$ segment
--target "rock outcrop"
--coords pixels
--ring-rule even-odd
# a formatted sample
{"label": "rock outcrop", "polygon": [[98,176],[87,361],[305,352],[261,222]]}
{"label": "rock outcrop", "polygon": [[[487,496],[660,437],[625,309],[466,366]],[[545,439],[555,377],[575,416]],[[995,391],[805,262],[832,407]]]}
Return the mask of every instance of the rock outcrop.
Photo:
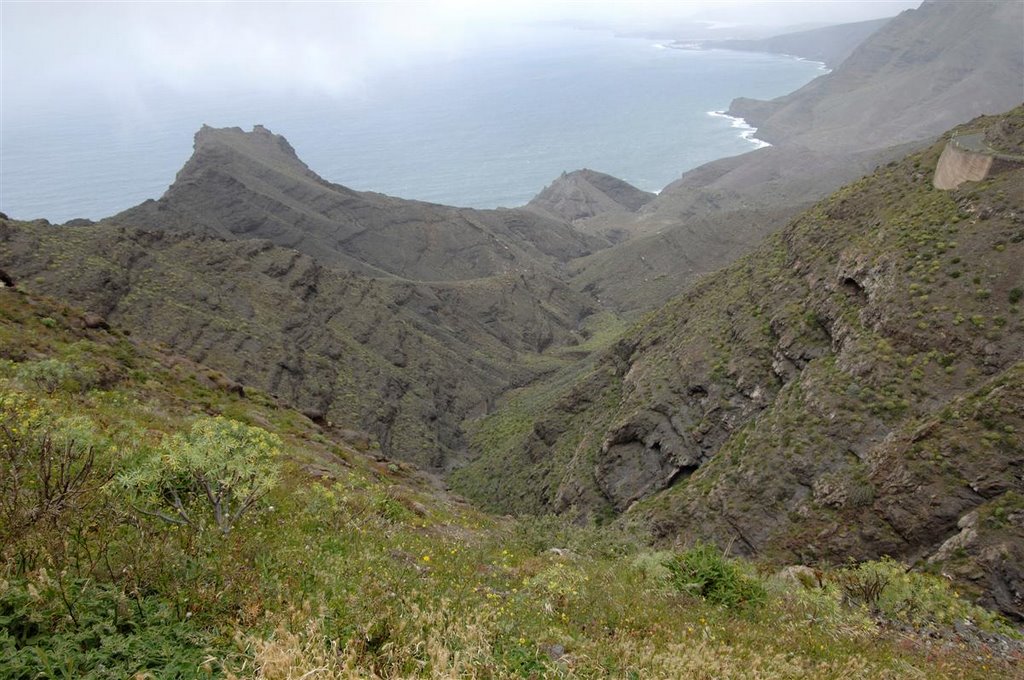
{"label": "rock outcrop", "polygon": [[985,140],[990,136],[988,132],[975,131],[955,136],[949,140],[940,157],[933,180],[934,187],[941,190],[955,189],[966,182],[976,182],[984,180],[992,171],[1000,171],[1010,167],[1024,165],[1024,155],[1018,155],[1001,153],[987,144]]}

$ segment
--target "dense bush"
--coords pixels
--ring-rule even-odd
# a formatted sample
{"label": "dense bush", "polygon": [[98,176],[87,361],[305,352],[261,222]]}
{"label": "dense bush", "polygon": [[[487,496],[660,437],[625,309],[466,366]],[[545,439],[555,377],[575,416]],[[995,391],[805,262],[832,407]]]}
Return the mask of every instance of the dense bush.
{"label": "dense bush", "polygon": [[755,576],[747,574],[738,562],[725,557],[720,550],[711,545],[698,544],[684,552],[674,555],[667,565],[672,575],[672,583],[677,589],[700,597],[711,603],[733,608],[742,607],[758,607],[766,602],[767,592],[762,582]]}
{"label": "dense bush", "polygon": [[17,367],[16,375],[19,380],[27,385],[35,386],[42,391],[51,395],[62,388],[71,391],[87,390],[97,382],[96,372],[86,367],[77,367],[60,360],[51,358],[42,360],[22,363]]}
{"label": "dense bush", "polygon": [[117,475],[117,484],[129,497],[135,510],[144,515],[155,517],[168,523],[200,529],[211,515],[215,526],[225,535],[278,482],[281,439],[265,430],[223,417],[208,417],[195,420],[189,432],[168,435],[156,449],[144,451]]}
{"label": "dense bush", "polygon": [[216,663],[210,661],[209,637],[187,621],[180,620],[166,604],[153,597],[132,596],[111,585],[96,584],[87,580],[63,580],[60,575],[48,575],[43,569],[30,579],[0,580],[0,677],[12,680],[27,680],[39,678],[75,678],[83,680],[117,679],[133,677],[154,677],[145,671],[158,670],[160,678],[195,678],[216,670]]}

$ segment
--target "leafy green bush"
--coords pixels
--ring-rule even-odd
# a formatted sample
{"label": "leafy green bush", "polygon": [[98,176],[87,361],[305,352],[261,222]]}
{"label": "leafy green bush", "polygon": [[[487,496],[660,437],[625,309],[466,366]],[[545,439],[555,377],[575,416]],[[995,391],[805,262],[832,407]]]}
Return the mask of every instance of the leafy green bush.
{"label": "leafy green bush", "polygon": [[156,450],[145,451],[117,475],[117,486],[128,495],[134,509],[142,514],[160,519],[168,523],[199,529],[203,524],[203,515],[209,513],[218,529],[225,535],[267,493],[277,484],[280,472],[278,459],[281,447],[281,438],[262,429],[219,416],[202,418],[195,421],[189,432],[167,436]]}
{"label": "leafy green bush", "polygon": [[739,563],[726,557],[716,547],[706,544],[699,544],[674,556],[667,565],[672,575],[672,583],[678,590],[698,596],[713,604],[734,608],[763,606],[767,599],[767,590],[758,578],[744,572]]}
{"label": "leafy green bush", "polygon": [[86,366],[79,366],[54,358],[27,362],[19,365],[15,372],[16,377],[28,387],[34,386],[50,396],[60,390],[71,392],[84,392],[95,386],[99,380],[97,373],[93,368]]}
{"label": "leafy green bush", "polygon": [[390,522],[399,523],[404,521],[411,517],[411,512],[402,504],[400,500],[389,493],[385,492],[374,496],[372,500],[373,508],[377,515]]}
{"label": "leafy green bush", "polygon": [[192,678],[214,672],[216,664],[213,660],[211,638],[188,621],[179,619],[167,605],[150,597],[132,596],[114,586],[94,584],[87,580],[64,581],[41,570],[32,579],[0,580],[0,677],[16,680],[42,678],[76,678],[88,680],[152,677],[146,671],[158,670],[160,678]]}

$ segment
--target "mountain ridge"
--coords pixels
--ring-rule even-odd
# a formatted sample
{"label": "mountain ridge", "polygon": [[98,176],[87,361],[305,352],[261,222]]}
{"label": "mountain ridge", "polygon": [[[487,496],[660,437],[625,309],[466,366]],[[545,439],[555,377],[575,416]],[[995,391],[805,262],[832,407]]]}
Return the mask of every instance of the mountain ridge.
{"label": "mountain ridge", "polygon": [[298,158],[288,141],[257,124],[250,133],[237,128],[216,129],[205,126],[195,135],[195,151],[165,194],[103,221],[115,225],[208,233],[227,238],[264,238],[278,245],[303,251],[330,265],[379,276],[388,275],[413,280],[452,280],[491,276],[526,267],[553,269],[560,262],[607,246],[607,241],[577,232],[565,222],[524,210],[471,210],[396,198],[371,192],[360,192],[325,181]]}
{"label": "mountain ridge", "polygon": [[[1023,464],[1020,356],[1024,355],[1024,325],[1019,304],[1024,278],[1018,265],[1024,237],[1019,220],[1024,167],[1007,167],[985,181],[945,193],[934,189],[931,178],[945,141],[881,169],[810,208],[748,256],[692,285],[683,295],[643,319],[612,348],[567,384],[534,387],[530,399],[542,404],[523,427],[501,433],[484,420],[480,431],[493,433],[482,456],[455,474],[454,487],[494,509],[605,517],[624,513],[622,521],[646,523],[668,540],[676,536],[700,537],[742,553],[807,560],[890,554],[942,563],[1013,617],[1023,616],[1024,573],[1009,567],[1024,544],[1024,527],[1012,523],[971,547],[962,565],[936,555],[972,511],[986,512],[1024,492],[1013,471]],[[939,489],[919,502],[934,505],[896,517],[900,495],[916,485]],[[968,127],[1001,125],[1017,131],[1017,148],[1024,148],[1024,108],[1001,117],[980,119]]]}
{"label": "mountain ridge", "polygon": [[[607,231],[602,231],[601,225],[615,224],[634,215],[655,197],[654,193],[643,191],[613,176],[587,169],[583,169],[563,174],[539,193],[526,205],[525,209],[568,222],[585,232],[599,234],[615,242],[622,236],[614,226],[606,227]],[[591,224],[599,219],[598,225]]]}
{"label": "mountain ridge", "polygon": [[[666,281],[683,284],[751,249],[765,235],[783,224],[769,217],[764,224],[734,230],[730,225],[748,223],[750,211],[793,212],[883,165],[929,145],[949,128],[983,113],[998,114],[1018,104],[1024,96],[1019,75],[1024,68],[1024,47],[1015,28],[1024,23],[1024,7],[1019,3],[938,3],[903,12],[866,38],[837,68],[793,93],[767,103],[741,98],[731,104],[729,113],[746,118],[772,146],[712,162],[685,173],[639,210],[634,220],[618,224],[619,233],[628,234],[633,244],[578,259],[575,269],[582,271],[579,287],[607,291],[619,310],[632,315],[668,300]],[[691,260],[715,263],[709,268],[693,267],[691,276],[683,275],[671,264]],[[645,291],[653,304],[646,305],[631,291]],[[731,235],[727,240],[716,239],[717,232]],[[664,262],[658,269],[644,263]]]}
{"label": "mountain ridge", "polygon": [[488,403],[509,386],[525,382],[551,367],[529,358],[554,345],[576,345],[584,339],[579,330],[597,309],[589,297],[577,294],[542,270],[515,272],[474,280],[425,283],[373,277],[327,266],[305,254],[261,240],[220,238],[186,232],[144,230],[107,224],[57,228],[44,224],[0,220],[0,269],[32,289],[65,299],[200,361],[215,365],[234,379],[278,395],[316,417],[353,423],[375,434],[386,454],[438,470],[462,454],[461,420],[469,414],[486,411]]}

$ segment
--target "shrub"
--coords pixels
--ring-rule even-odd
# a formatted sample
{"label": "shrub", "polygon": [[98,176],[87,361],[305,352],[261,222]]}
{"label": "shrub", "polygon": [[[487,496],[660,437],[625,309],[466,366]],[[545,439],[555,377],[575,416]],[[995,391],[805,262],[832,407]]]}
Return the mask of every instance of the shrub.
{"label": "shrub", "polygon": [[843,593],[844,601],[849,604],[866,606],[873,611],[877,611],[881,596],[893,577],[893,570],[890,565],[876,562],[867,562],[852,568],[838,571],[833,577]]}
{"label": "shrub", "polygon": [[84,503],[111,478],[104,457],[97,458],[97,453],[110,447],[108,441],[97,433],[92,422],[85,417],[65,418],[50,418],[34,400],[15,392],[0,392],[0,521],[0,547],[17,538],[34,525],[45,522],[54,527],[67,527],[60,519],[81,510]]}
{"label": "shrub", "polygon": [[46,359],[44,360],[24,363],[18,369],[16,374],[18,379],[24,383],[32,384],[48,394],[52,394],[62,387],[65,383],[71,380],[73,376],[73,368],[66,363],[56,359]]}
{"label": "shrub", "polygon": [[642,552],[633,557],[631,565],[644,579],[655,584],[668,583],[673,581],[673,572],[668,566],[675,556],[671,553],[665,552]]}
{"label": "shrub", "polygon": [[724,556],[716,547],[705,544],[698,544],[688,550],[673,557],[667,565],[672,575],[672,583],[678,590],[698,596],[713,604],[717,604],[732,608],[745,607],[759,607],[766,602],[767,592],[763,584],[759,579],[744,572],[739,563]]}
{"label": "shrub", "polygon": [[158,448],[144,453],[117,475],[117,485],[128,495],[134,509],[144,515],[155,517],[172,524],[201,528],[201,514],[210,513],[217,528],[225,535],[267,493],[276,485],[279,475],[280,438],[264,430],[222,417],[207,418],[196,420],[189,432],[166,436]]}
{"label": "shrub", "polygon": [[373,509],[377,515],[389,522],[398,523],[405,521],[411,517],[410,511],[403,505],[401,501],[389,492],[384,492],[374,496],[372,500]]}
{"label": "shrub", "polygon": [[1024,296],[1024,289],[1019,287],[1015,287],[1009,291],[1008,299],[1011,304],[1015,304],[1021,300]]}
{"label": "shrub", "polygon": [[893,559],[887,557],[877,561],[870,561],[835,572],[833,579],[841,587],[846,603],[864,606],[877,616],[919,627],[934,628],[950,625],[961,619],[971,620],[982,629],[1009,634],[1014,633],[996,614],[960,598],[949,581],[935,575],[911,571],[907,566]]}
{"label": "shrub", "polygon": [[84,391],[94,386],[98,381],[96,373],[93,369],[86,367],[77,367],[57,359],[44,359],[44,360],[22,363],[16,370],[15,374],[18,379],[27,386],[33,385],[47,394],[52,395],[59,390],[76,391]]}

